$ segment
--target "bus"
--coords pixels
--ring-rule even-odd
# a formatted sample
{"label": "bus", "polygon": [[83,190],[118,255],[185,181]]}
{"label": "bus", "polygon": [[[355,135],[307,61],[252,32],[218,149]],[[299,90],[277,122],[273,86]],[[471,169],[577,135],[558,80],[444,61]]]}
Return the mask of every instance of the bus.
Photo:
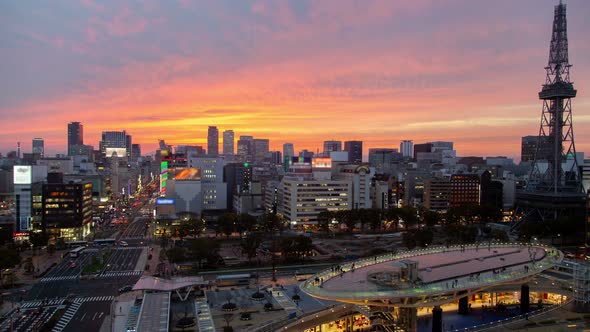
{"label": "bus", "polygon": [[218,287],[227,286],[248,286],[253,275],[249,274],[235,274],[233,275],[222,275],[217,277],[216,280],[216,284]]}
{"label": "bus", "polygon": [[85,250],[86,248],[85,246],[81,246],[77,248],[72,250],[69,252],[70,258],[78,258],[81,253],[81,252]]}
{"label": "bus", "polygon": [[98,239],[93,242],[95,246],[103,247],[106,246],[111,246],[115,245],[116,241],[116,239]]}
{"label": "bus", "polygon": [[70,242],[67,242],[66,245],[67,248],[77,248],[81,246],[87,246],[88,244],[88,242],[86,241],[74,241]]}

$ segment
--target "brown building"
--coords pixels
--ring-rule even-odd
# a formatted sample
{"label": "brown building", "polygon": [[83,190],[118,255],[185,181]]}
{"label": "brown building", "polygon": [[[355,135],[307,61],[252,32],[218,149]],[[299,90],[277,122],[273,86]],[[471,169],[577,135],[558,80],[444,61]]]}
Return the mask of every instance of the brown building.
{"label": "brown building", "polygon": [[452,175],[450,180],[451,186],[451,192],[450,207],[457,207],[466,204],[479,204],[480,200],[480,177],[476,174],[455,174],[457,175]]}
{"label": "brown building", "polygon": [[424,181],[424,207],[432,211],[444,212],[448,210],[450,204],[451,192],[451,183],[449,180],[440,178],[432,178]]}

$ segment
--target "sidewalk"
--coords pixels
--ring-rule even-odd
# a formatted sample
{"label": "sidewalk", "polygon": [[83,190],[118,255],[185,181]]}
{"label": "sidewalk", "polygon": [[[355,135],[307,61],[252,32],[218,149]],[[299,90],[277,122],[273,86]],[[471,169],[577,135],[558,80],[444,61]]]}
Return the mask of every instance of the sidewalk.
{"label": "sidewalk", "polygon": [[35,268],[35,272],[30,274],[25,273],[24,266],[27,258],[31,257],[30,252],[25,252],[21,256],[21,264],[14,268],[15,277],[16,277],[15,281],[18,283],[30,284],[38,281],[38,276],[42,274],[52,267],[53,264],[59,264],[62,260],[62,255],[67,254],[68,250],[60,250],[50,255],[45,252],[42,254],[33,256],[32,262]]}

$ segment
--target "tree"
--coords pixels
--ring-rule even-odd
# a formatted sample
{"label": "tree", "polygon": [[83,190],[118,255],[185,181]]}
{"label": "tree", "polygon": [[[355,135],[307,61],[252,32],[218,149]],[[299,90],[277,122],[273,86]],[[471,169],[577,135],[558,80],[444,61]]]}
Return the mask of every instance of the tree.
{"label": "tree", "polygon": [[310,254],[313,248],[312,239],[306,236],[301,235],[293,237],[282,237],[279,244],[282,255],[287,258],[291,258],[300,259]]}
{"label": "tree", "polygon": [[166,254],[171,263],[175,263],[182,262],[186,260],[185,251],[185,249],[181,247],[174,247],[166,251]]}
{"label": "tree", "polygon": [[237,216],[233,213],[225,213],[218,218],[217,223],[217,227],[221,233],[225,234],[228,237],[237,230],[236,224]]}
{"label": "tree", "polygon": [[384,218],[387,222],[388,224],[393,225],[394,229],[397,231],[399,227],[399,218],[400,220],[399,213],[399,208],[392,207],[384,211]]}
{"label": "tree", "polygon": [[9,269],[13,268],[22,261],[19,253],[15,250],[4,248],[0,248],[0,283],[3,283],[3,273],[5,269]]}
{"label": "tree", "polygon": [[281,216],[275,214],[269,213],[267,213],[262,216],[262,229],[270,233],[272,233],[276,231],[282,232],[284,228],[284,221]]}
{"label": "tree", "polygon": [[202,268],[202,261],[205,260],[211,261],[219,257],[218,250],[219,252],[219,244],[216,239],[206,238],[198,238],[193,240],[191,244],[190,251],[194,259],[197,260],[199,268]]}
{"label": "tree", "polygon": [[259,234],[254,233],[250,233],[247,237],[242,240],[241,245],[242,249],[242,253],[246,254],[249,262],[251,262],[252,258],[256,256],[258,248],[259,248],[262,242],[262,240]]}
{"label": "tree", "polygon": [[318,225],[320,230],[325,233],[329,233],[330,225],[331,221],[334,219],[335,215],[333,212],[327,210],[323,210],[325,211],[320,212],[317,217],[318,221]]}
{"label": "tree", "polygon": [[256,228],[257,224],[257,218],[246,213],[243,213],[238,215],[236,220],[237,228],[240,233],[240,238],[244,232],[248,232],[249,233],[253,232]]}
{"label": "tree", "polygon": [[48,241],[48,236],[42,233],[31,232],[29,236],[29,240],[34,247],[39,247],[46,246]]}
{"label": "tree", "polygon": [[429,228],[430,228],[436,225],[440,222],[441,218],[440,214],[437,212],[432,211],[427,209],[425,209],[422,213],[422,222]]}
{"label": "tree", "polygon": [[415,233],[410,231],[407,231],[402,234],[402,241],[403,245],[409,249],[412,249],[416,247],[417,243]]}
{"label": "tree", "polygon": [[417,210],[413,207],[408,205],[398,209],[398,213],[399,217],[403,220],[405,227],[406,231],[407,230],[411,227],[418,224],[419,219],[418,221]]}

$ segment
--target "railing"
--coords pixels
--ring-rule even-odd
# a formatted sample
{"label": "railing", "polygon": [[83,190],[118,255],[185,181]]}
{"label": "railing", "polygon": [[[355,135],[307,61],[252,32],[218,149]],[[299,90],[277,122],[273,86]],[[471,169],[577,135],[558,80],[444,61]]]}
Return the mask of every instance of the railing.
{"label": "railing", "polygon": [[528,320],[541,315],[561,308],[567,304],[571,303],[574,299],[570,298],[560,304],[549,306],[538,310],[512,317],[476,326],[458,329],[452,331],[458,332],[462,332],[467,331],[471,332],[482,331],[493,329],[520,321]]}
{"label": "railing", "polygon": [[324,291],[314,280],[321,280],[326,281],[341,274],[328,268],[316,274],[300,285],[301,289],[312,295],[318,295],[336,298],[358,299],[362,300],[368,297],[407,297],[424,296],[430,294],[438,294],[448,292],[455,292],[464,289],[478,288],[484,286],[494,285],[500,281],[516,280],[530,277],[551,266],[559,262],[563,257],[557,249],[539,244],[532,245],[524,243],[490,243],[486,244],[475,244],[460,246],[441,246],[388,254],[374,256],[344,263],[341,267],[344,272],[351,272],[353,264],[355,269],[390,261],[437,253],[457,251],[463,249],[480,248],[478,249],[513,247],[518,246],[524,249],[530,246],[537,248],[549,249],[546,255],[534,263],[529,270],[510,271],[502,272],[488,277],[463,279],[457,286],[452,289],[445,288],[443,283],[439,282],[416,287],[410,289],[379,291],[354,291],[350,292]]}

